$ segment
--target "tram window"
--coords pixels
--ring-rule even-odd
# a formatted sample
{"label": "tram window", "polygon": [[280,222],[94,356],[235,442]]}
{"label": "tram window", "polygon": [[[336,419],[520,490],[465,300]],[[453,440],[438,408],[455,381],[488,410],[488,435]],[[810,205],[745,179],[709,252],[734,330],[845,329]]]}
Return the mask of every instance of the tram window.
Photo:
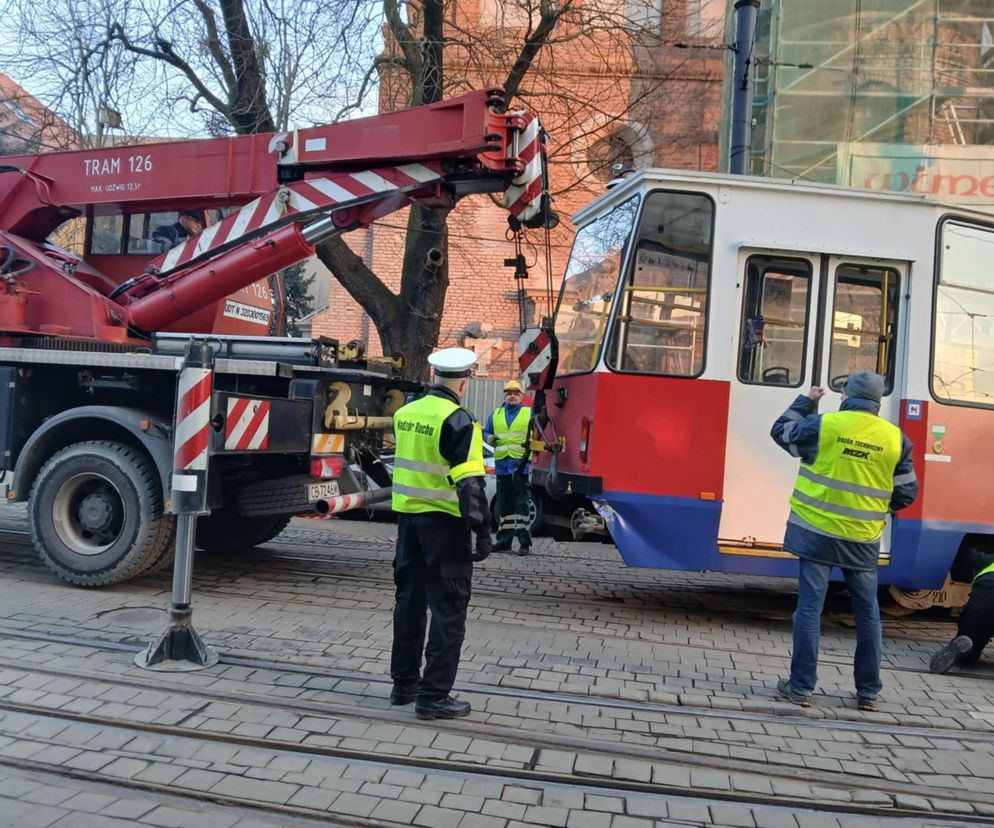
{"label": "tram window", "polygon": [[559,346],[559,374],[589,372],[596,366],[618,282],[623,252],[634,226],[638,200],[634,198],[621,204],[609,213],[579,229],[574,240],[556,313],[555,330]]}
{"label": "tram window", "polygon": [[616,315],[608,358],[609,365],[616,370],[651,374],[692,377],[701,375],[704,367],[707,304],[709,284],[713,218],[713,204],[707,197],[698,194],[656,191],[649,195],[644,209],[637,243]]}
{"label": "tram window", "polygon": [[994,258],[994,229],[947,220],[941,227],[940,256],[935,298],[932,352],[932,394],[937,400],[963,403],[980,406],[994,406],[994,281],[991,276],[991,262]]}
{"label": "tram window", "polygon": [[812,275],[811,264],[805,260],[779,259],[763,256],[752,256],[747,260],[744,287],[743,315],[740,330],[738,377],[741,382],[753,384],[798,387],[804,382],[804,364],[809,312],[809,288]]}
{"label": "tram window", "polygon": [[840,390],[848,375],[861,371],[872,371],[881,374],[885,380],[887,394],[892,391],[894,378],[896,317],[899,294],[899,275],[894,269],[851,264],[844,264],[837,267],[836,274],[831,343],[829,359],[829,385],[834,390]]}

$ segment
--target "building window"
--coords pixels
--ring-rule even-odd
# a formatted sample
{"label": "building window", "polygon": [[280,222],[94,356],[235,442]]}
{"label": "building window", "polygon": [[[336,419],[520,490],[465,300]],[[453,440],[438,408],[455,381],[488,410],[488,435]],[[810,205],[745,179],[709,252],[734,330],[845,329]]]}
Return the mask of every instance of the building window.
{"label": "building window", "polygon": [[937,400],[979,406],[994,407],[994,284],[990,272],[990,264],[994,259],[994,229],[947,220],[941,227],[938,275],[935,296],[932,359],[932,394]]}
{"label": "building window", "polygon": [[812,270],[809,261],[796,259],[781,259],[764,256],[751,256],[746,263],[743,309],[740,331],[738,378],[742,383],[798,387],[803,383],[807,335],[809,322],[809,301]]}

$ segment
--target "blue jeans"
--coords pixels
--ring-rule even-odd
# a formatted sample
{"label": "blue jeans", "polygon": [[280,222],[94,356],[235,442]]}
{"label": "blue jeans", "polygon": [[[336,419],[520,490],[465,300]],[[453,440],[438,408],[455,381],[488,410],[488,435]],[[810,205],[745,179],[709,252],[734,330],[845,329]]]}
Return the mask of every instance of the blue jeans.
{"label": "blue jeans", "polygon": [[[793,648],[791,664],[790,683],[793,690],[809,696],[816,688],[821,618],[832,566],[801,557],[799,561],[799,590],[797,606],[793,618]],[[880,673],[882,632],[877,594],[877,570],[863,571],[844,569],[843,573],[850,593],[852,608],[855,619],[857,641],[854,662],[854,678],[859,699],[872,699],[877,697],[882,688]]]}

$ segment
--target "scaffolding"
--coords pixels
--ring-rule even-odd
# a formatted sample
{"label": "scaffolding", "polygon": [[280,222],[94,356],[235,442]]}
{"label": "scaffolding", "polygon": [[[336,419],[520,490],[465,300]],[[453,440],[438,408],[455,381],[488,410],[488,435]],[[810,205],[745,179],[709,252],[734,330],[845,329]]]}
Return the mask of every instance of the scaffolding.
{"label": "scaffolding", "polygon": [[[959,147],[957,158],[975,158],[994,165],[994,0],[763,0],[759,14],[754,60],[753,140],[751,170],[754,174],[835,183],[850,183],[849,157],[865,148],[903,147],[906,151],[894,153],[915,169],[913,147],[920,148],[919,155],[928,159],[934,147]],[[731,96],[728,84],[722,137],[727,148],[728,109]]]}

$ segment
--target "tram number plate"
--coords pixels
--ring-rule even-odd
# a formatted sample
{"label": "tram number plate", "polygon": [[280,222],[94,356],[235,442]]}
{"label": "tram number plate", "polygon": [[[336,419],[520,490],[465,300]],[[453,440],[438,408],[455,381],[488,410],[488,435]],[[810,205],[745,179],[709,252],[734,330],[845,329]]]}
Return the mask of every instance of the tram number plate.
{"label": "tram number plate", "polygon": [[329,481],[316,484],[307,484],[306,489],[308,502],[311,503],[327,498],[339,496],[340,492],[338,481]]}

